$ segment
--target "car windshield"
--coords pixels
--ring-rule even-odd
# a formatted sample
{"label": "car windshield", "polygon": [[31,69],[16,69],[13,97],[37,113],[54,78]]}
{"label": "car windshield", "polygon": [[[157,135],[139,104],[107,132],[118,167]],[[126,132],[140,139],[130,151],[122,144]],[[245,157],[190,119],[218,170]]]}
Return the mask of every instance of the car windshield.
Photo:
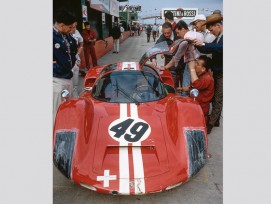
{"label": "car windshield", "polygon": [[153,55],[158,54],[156,53],[161,53],[169,55],[173,54],[170,51],[166,41],[162,41],[162,42],[156,44],[147,51],[141,58],[139,64],[142,65],[145,61],[148,58]]}
{"label": "car windshield", "polygon": [[124,103],[135,103],[155,101],[163,98],[166,96],[166,92],[164,88],[162,83],[158,77],[156,77],[150,73],[141,71],[137,71],[133,70],[133,71],[128,70],[126,71],[116,72],[112,72],[107,74],[100,78],[98,82],[94,86],[92,92],[92,96],[97,99],[103,101],[109,102]]}

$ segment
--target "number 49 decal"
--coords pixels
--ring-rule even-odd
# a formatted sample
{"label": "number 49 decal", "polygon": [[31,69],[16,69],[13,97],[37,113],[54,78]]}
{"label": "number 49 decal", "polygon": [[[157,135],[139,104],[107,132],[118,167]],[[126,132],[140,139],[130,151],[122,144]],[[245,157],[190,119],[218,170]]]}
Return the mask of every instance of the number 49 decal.
{"label": "number 49 decal", "polygon": [[151,130],[151,129],[148,123],[141,119],[137,118],[128,118],[122,119],[124,118],[113,121],[112,123],[111,123],[108,130],[111,137],[115,140],[121,142],[131,142],[131,143],[135,142],[139,142],[144,140],[147,139],[150,134]]}

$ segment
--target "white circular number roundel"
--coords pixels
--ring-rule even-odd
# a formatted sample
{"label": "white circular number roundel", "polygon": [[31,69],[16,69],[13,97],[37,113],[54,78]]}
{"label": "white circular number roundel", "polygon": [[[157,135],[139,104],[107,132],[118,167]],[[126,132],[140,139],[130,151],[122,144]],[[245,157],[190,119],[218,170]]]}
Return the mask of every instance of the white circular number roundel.
{"label": "white circular number roundel", "polygon": [[108,131],[110,136],[115,140],[119,142],[126,142],[131,143],[144,141],[150,135],[151,129],[150,125],[145,121],[141,119],[137,118],[122,118],[114,121],[109,125]]}

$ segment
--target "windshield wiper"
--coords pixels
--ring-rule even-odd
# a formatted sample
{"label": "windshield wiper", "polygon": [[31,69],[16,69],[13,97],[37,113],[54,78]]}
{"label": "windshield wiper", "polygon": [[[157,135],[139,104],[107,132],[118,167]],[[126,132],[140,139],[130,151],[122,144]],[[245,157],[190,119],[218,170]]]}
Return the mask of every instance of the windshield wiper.
{"label": "windshield wiper", "polygon": [[125,96],[129,99],[131,100],[129,101],[136,103],[134,104],[139,105],[139,101],[138,101],[129,94],[123,90],[123,89],[118,86],[118,82],[116,80],[116,84],[117,94],[119,90],[120,91],[125,95],[123,96]]}
{"label": "windshield wiper", "polygon": [[141,73],[147,82],[154,92],[155,92],[156,96],[159,96],[160,95],[159,91],[158,91],[154,88],[146,77],[144,72],[141,72]]}

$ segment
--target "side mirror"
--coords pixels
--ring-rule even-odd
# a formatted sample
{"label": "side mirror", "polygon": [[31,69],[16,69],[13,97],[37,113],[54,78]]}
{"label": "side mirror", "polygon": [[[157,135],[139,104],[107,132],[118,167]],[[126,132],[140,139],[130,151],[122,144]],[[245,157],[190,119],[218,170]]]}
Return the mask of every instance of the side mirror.
{"label": "side mirror", "polygon": [[194,98],[194,102],[195,100],[195,98],[199,95],[199,91],[196,89],[192,89],[190,92],[190,97]]}
{"label": "side mirror", "polygon": [[66,101],[70,98],[70,92],[68,90],[64,89],[61,93],[62,99],[63,97],[65,102]]}

